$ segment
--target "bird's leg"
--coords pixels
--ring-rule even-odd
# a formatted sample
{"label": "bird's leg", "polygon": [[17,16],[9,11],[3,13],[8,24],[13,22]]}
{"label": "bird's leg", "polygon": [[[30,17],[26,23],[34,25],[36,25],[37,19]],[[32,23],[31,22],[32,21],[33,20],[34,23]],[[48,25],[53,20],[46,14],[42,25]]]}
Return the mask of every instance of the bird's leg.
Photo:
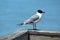
{"label": "bird's leg", "polygon": [[36,22],[35,24],[35,31],[36,29]]}
{"label": "bird's leg", "polygon": [[33,22],[33,31],[35,29],[34,24]]}
{"label": "bird's leg", "polygon": [[36,30],[36,23],[33,23],[33,30]]}

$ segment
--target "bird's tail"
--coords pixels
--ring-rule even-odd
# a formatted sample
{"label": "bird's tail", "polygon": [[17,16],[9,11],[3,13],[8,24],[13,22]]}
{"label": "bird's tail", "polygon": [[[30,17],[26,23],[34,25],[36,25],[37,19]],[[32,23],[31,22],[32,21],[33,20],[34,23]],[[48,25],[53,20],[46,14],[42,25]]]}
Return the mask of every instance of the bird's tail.
{"label": "bird's tail", "polygon": [[16,24],[20,26],[24,24],[25,23],[19,23],[21,24]]}

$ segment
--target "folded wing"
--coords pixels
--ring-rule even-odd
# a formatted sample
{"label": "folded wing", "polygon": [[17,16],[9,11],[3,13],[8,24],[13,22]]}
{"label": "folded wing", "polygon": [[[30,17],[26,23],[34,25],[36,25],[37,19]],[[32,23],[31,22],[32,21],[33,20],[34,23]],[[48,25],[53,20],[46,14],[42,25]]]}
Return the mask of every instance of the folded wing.
{"label": "folded wing", "polygon": [[40,18],[39,17],[38,15],[34,15],[28,19],[25,21],[24,20],[24,24],[30,24],[36,22],[38,22],[36,21]]}

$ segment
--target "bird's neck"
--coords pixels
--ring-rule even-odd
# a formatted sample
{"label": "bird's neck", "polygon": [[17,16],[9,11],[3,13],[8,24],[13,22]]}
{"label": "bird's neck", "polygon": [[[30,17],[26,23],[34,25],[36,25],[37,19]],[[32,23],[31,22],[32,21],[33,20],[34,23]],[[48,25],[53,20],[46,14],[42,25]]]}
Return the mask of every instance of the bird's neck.
{"label": "bird's neck", "polygon": [[42,14],[37,12],[36,16],[37,14],[40,18],[42,15]]}

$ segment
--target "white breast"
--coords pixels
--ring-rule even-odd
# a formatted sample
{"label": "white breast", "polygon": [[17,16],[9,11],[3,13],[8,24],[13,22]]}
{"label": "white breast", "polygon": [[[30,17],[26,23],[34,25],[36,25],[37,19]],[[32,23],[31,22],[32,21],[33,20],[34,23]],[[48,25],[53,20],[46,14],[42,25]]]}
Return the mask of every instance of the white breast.
{"label": "white breast", "polygon": [[39,17],[39,19],[35,21],[35,23],[39,22],[41,18],[42,14],[41,14],[37,12],[36,16],[37,14]]}

